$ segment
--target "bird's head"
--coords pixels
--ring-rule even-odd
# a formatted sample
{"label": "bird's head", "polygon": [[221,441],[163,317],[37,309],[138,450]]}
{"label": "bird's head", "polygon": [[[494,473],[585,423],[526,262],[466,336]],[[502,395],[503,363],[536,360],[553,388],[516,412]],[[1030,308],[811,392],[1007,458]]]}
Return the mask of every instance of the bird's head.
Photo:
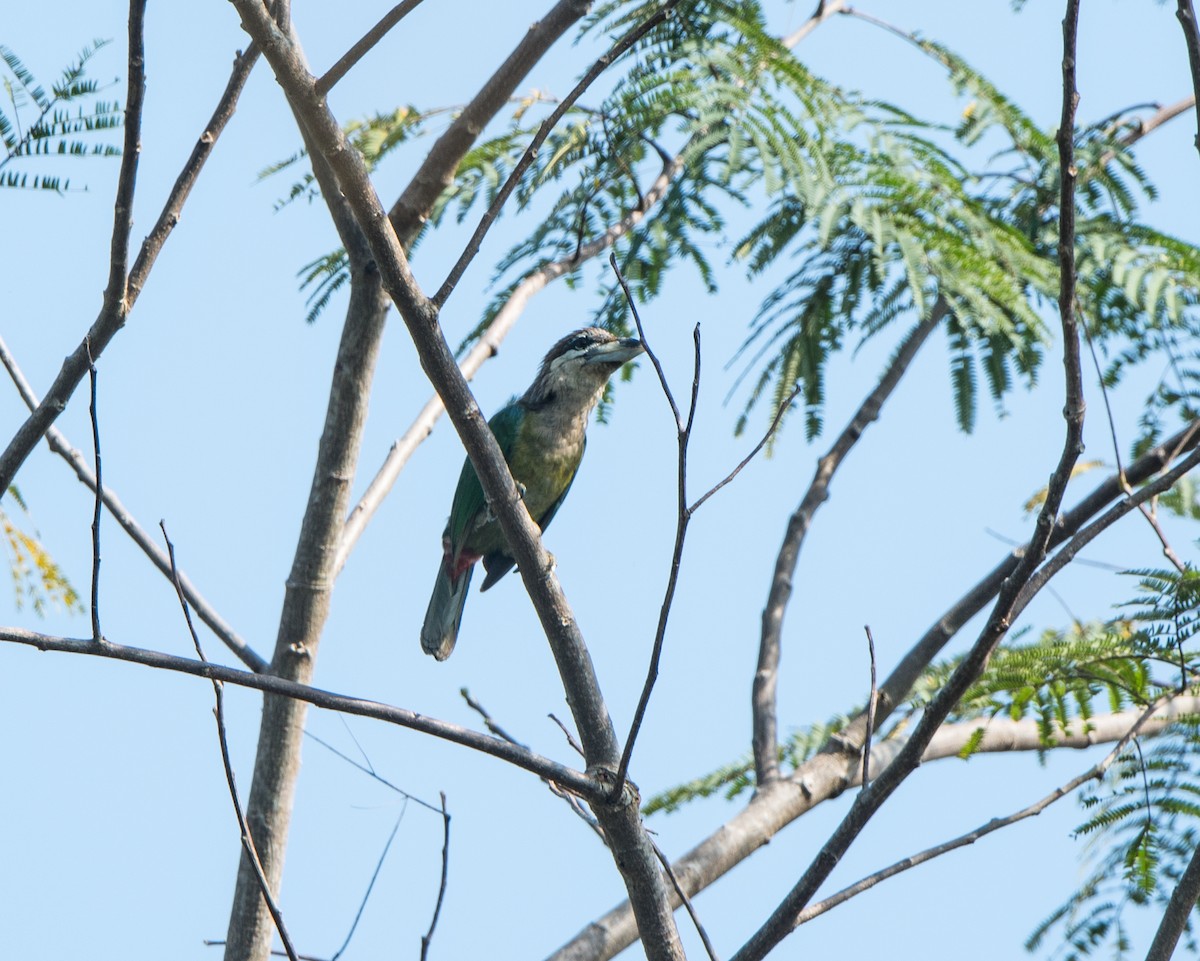
{"label": "bird's head", "polygon": [[554,345],[543,360],[537,377],[523,399],[531,406],[539,406],[560,401],[586,404],[588,410],[595,403],[608,380],[621,366],[644,351],[644,347],[637,338],[618,338],[602,328],[587,327],[566,335]]}

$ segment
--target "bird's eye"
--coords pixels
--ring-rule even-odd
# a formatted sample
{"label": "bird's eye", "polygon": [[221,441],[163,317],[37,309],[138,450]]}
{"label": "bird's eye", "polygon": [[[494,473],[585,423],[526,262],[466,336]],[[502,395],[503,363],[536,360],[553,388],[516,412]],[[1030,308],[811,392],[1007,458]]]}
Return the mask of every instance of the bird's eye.
{"label": "bird's eye", "polygon": [[590,338],[581,335],[573,339],[567,349],[574,351],[579,351],[586,350],[590,345]]}

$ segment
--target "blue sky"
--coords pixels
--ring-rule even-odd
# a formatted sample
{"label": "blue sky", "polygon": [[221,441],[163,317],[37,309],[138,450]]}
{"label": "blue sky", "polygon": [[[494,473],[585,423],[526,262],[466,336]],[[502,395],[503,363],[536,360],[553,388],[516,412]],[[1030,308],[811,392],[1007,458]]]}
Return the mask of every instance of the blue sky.
{"label": "blue sky", "polygon": [[[99,363],[105,479],[148,529],[165,519],[185,571],[243,636],[268,656],[321,427],[342,302],[309,327],[295,272],[336,243],[321,204],[272,212],[284,182],[255,183],[258,170],[296,150],[294,125],[268,69],[261,63],[129,321]],[[224,933],[239,847],[213,732],[208,684],[141,668],[0,646],[0,904],[0,939],[16,958],[214,959]],[[868,438],[847,462],[807,541],[787,622],[779,704],[784,731],[860,703],[868,680],[863,623],[872,625],[882,671],[1007,549],[988,530],[1021,539],[1030,529],[1020,505],[1045,482],[1061,443],[1059,365],[1049,356],[1038,391],[1013,394],[1001,419],[984,402],[974,436],[956,431],[943,340],[935,335]],[[541,752],[574,763],[548,713],[567,716],[556,672],[517,578],[470,599],[455,657],[436,665],[416,642],[462,448],[443,424],[414,457],[340,578],[317,669],[317,685],[478,727],[457,691],[465,685],[506,728]],[[429,802],[444,790],[454,819],[449,890],[433,957],[541,958],[624,896],[607,852],[532,776],[404,730],[312,711],[309,730],[355,756],[359,745],[381,775]],[[761,610],[782,531],[829,439],[806,445],[797,419],[770,460],[759,460],[694,518],[658,687],[631,773],[646,796],[742,755],[749,747],[749,696]],[[619,732],[626,729],[641,686],[674,537],[674,432],[670,414],[647,365],[620,391],[608,426],[593,428],[583,470],[546,540],[587,638]],[[961,956],[964,937],[980,961],[1017,956],[1031,928],[1069,894],[1080,873],[1079,810],[1068,800],[1042,817],[890,883],[794,934],[774,955]],[[61,198],[4,192],[0,274],[6,296],[0,331],[40,393],[94,318],[105,282],[115,163],[95,161],[71,173],[90,189]],[[311,742],[306,749],[281,904],[302,952],[329,958],[342,942],[402,802],[391,792]],[[336,89],[330,103],[342,121],[399,103],[452,104],[466,100],[546,4],[429,0]],[[149,7],[148,90],[133,238],[140,242],[217,98],[242,35],[231,6],[217,3]],[[1029,803],[1096,760],[1072,755],[941,762],[921,769],[872,824],[832,878],[830,891],[894,859]],[[737,368],[725,370],[762,295],[731,269],[711,296],[685,268],[642,314],[678,395],[690,384],[691,324],[701,321],[706,362],[690,468],[693,492],[704,490],[739,460],[751,441],[732,437],[742,395],[722,404]],[[1036,0],[1017,15],[1001,0],[971,3],[875,1],[867,11],[955,47],[1045,125],[1058,116],[1061,5]],[[1085,121],[1140,101],[1174,102],[1191,90],[1173,8],[1144,0],[1097,0],[1083,8],[1079,84]],[[952,122],[960,109],[937,68],[874,27],[835,17],[796,51],[817,74]],[[346,959],[416,954],[437,890],[441,820],[411,803]],[[846,808],[843,799],[804,818],[696,901],[722,956],[729,956],[784,893]],[[191,653],[172,590],[112,523],[105,524],[101,598],[104,633],[120,643]],[[100,80],[124,74],[124,6],[104,1],[6,10],[0,37],[46,82],[93,36],[116,39],[93,63]],[[488,412],[526,386],[548,344],[592,315],[597,264],[576,292],[559,285],[539,294],[474,389]],[[40,535],[79,588],[89,581],[91,495],[42,447],[17,477]],[[395,318],[386,335],[356,489],[360,491],[431,391]],[[1190,115],[1153,134],[1138,154],[1164,196],[1146,215],[1156,225],[1195,240],[1195,127]],[[313,65],[331,64],[386,5],[295,5],[296,24]],[[497,226],[442,317],[452,344],[474,324],[490,295],[491,267],[528,225],[509,216]],[[831,363],[826,424],[837,430],[870,387],[893,345],[883,339]],[[669,855],[684,852],[737,810],[716,799],[649,823]],[[1079,617],[1105,617],[1122,589],[1107,572],[1078,567],[1054,582],[1062,601]],[[257,695],[228,689],[230,739],[240,786],[248,790],[260,710]],[[1129,568],[1160,563],[1153,533],[1132,523],[1093,546],[1091,557]],[[536,68],[523,88],[564,94],[594,52],[564,44]],[[413,265],[426,290],[437,286],[467,236],[452,230],[426,239]],[[89,633],[86,616],[36,618],[1,592],[0,621],[76,637]],[[1118,434],[1128,443],[1152,370],[1114,397]],[[1098,393],[1089,385],[1088,457],[1113,460]],[[416,150],[380,169],[377,190],[389,203],[416,165]],[[58,424],[75,445],[88,450],[87,398],[78,394]],[[1070,621],[1056,599],[1043,595],[1022,622],[1038,630]],[[0,388],[0,433],[10,434],[25,415],[14,390]],[[780,34],[804,21],[808,4],[777,10]],[[739,224],[705,248],[723,264]],[[1168,530],[1187,554],[1196,531],[1176,521]],[[681,919],[690,956],[701,949]]]}

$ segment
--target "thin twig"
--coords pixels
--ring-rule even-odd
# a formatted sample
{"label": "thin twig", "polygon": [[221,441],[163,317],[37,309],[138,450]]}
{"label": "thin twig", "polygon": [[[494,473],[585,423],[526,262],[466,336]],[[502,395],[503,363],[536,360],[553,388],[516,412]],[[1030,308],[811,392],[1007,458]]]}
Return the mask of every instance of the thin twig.
{"label": "thin twig", "polygon": [[367,887],[345,939],[329,961],[338,961],[349,945],[363,914],[390,848],[397,834],[405,813],[408,799],[406,797],[398,817],[380,855]]}
{"label": "thin twig", "polygon": [[610,264],[625,295],[645,351],[658,374],[661,386],[675,418],[677,433],[677,523],[675,540],[667,585],[660,611],[647,674],[624,747],[611,794],[612,801],[620,798],[625,786],[633,750],[658,674],[668,621],[677,585],[687,531],[691,516],[688,510],[686,485],[688,447],[697,404],[700,376],[701,348],[699,323],[693,329],[694,365],[690,402],[686,421],[680,414],[659,360],[647,341],[643,325],[627,283],[620,270],[614,254],[610,254]]}
{"label": "thin twig", "polygon": [[765,433],[751,450],[726,476],[690,505],[688,509],[689,514],[693,514],[711,497],[734,480],[768,443],[777,430],[784,416],[790,409],[793,402],[803,391],[803,382],[797,384],[794,390],[779,406]]}
{"label": "thin twig", "polygon": [[693,923],[709,957],[710,961],[719,961],[719,958],[705,928],[700,920],[692,902],[669,861],[657,843],[651,839],[651,843],[657,856],[675,891]]}
{"label": "thin twig", "polygon": [[527,169],[533,162],[541,146],[559,121],[593,82],[611,65],[643,37],[668,18],[680,0],[668,0],[643,22],[629,31],[607,52],[596,60],[573,89],[544,121],[490,205],[462,253],[432,300],[436,307],[442,306],[477,253],[488,231]]}
{"label": "thin twig", "polygon": [[870,691],[866,713],[866,725],[862,753],[862,789],[866,789],[870,782],[869,762],[875,727],[875,717],[878,695],[875,646],[870,625],[863,625],[868,643],[870,667]]}
{"label": "thin twig", "polygon": [[100,644],[103,640],[99,615],[99,574],[101,562],[100,541],[100,528],[103,484],[102,479],[102,467],[97,407],[97,372],[94,363],[89,363],[90,394],[89,413],[92,431],[94,462],[94,470],[96,481],[92,527],[92,559],[90,603],[91,621],[94,642]]}
{"label": "thin twig", "polygon": [[1178,0],[1177,14],[1184,36],[1187,48],[1191,76],[1194,90],[1197,119],[1197,134],[1195,140],[1196,149],[1200,152],[1200,33],[1192,0]]}
{"label": "thin twig", "polygon": [[[271,915],[287,955],[291,961],[299,961],[282,917],[281,912],[274,898],[264,872],[244,813],[239,799],[227,741],[224,712],[223,685],[219,679],[211,678],[215,701],[214,715],[216,720],[220,750],[227,784],[238,823],[243,849],[253,865],[259,882],[261,893]],[[192,620],[189,607],[178,577],[174,546],[170,539],[165,526],[165,520],[160,522],[172,567],[174,585],[197,656],[202,663],[208,663]]]}
{"label": "thin twig", "polygon": [[[627,301],[646,354],[651,361],[674,418],[677,432],[680,436],[686,433],[686,425],[672,392],[659,359],[648,343],[636,304],[629,287],[618,264],[615,252],[609,254],[609,262]],[[689,411],[689,419],[693,412]]]}
{"label": "thin twig", "polygon": [[322,76],[316,81],[316,89],[319,94],[324,95],[395,26],[422,2],[422,0],[404,0],[397,4],[357,42]]}
{"label": "thin twig", "polygon": [[796,926],[806,923],[870,889],[883,881],[950,852],[969,845],[998,830],[1039,814],[1053,804],[1090,781],[1100,779],[1142,727],[1170,698],[1162,698],[1147,708],[1128,731],[1102,760],[1086,771],[1057,788],[1036,802],[1007,816],[993,818],[985,824],[957,838],[929,848],[901,860],[864,878],[829,897],[810,905],[801,912],[796,921]]}
{"label": "thin twig", "polygon": [[386,787],[400,795],[405,802],[413,802],[435,813],[439,812],[439,808],[400,788],[377,772],[370,766],[359,762],[349,756],[328,742],[306,729],[304,733],[309,738],[333,754]]}
{"label": "thin twig", "polygon": [[421,961],[426,961],[428,952],[441,911],[447,886],[448,878],[450,831],[450,816],[447,811],[445,793],[441,791],[440,796],[444,830],[442,854],[442,865],[439,889],[435,906],[428,931],[421,939]]}
{"label": "thin twig", "polygon": [[548,716],[560,729],[567,741],[569,746],[582,758],[584,754],[582,747],[573,734],[559,718],[553,713],[549,713]]}
{"label": "thin twig", "polygon": [[[96,360],[124,323],[166,239],[178,222],[184,204],[219,136],[233,113],[238,98],[258,54],[252,43],[243,54],[236,58],[231,76],[221,100],[175,183],[157,222],[144,241],[128,276],[110,298],[106,295],[104,302],[86,337],[88,344],[81,343],[65,360],[51,387],[0,455],[0,492],[7,489],[26,458],[61,413],[86,372],[89,362]],[[131,57],[126,122],[126,143],[119,184],[132,183],[138,157],[144,73],[140,54],[136,66]]]}
{"label": "thin twig", "polygon": [[[77,478],[94,493],[99,493],[111,516],[169,580],[172,576],[169,558],[150,533],[141,526],[109,486],[101,488],[97,483],[96,475],[83,456],[56,427],[52,426],[46,431],[45,438],[50,448],[70,465]],[[227,647],[253,671],[262,672],[269,668],[269,663],[250,647],[198,591],[184,572],[180,571],[179,577],[188,601],[200,618]],[[2,337],[0,337],[0,364],[5,367],[25,404],[31,411],[37,408],[39,401]]]}
{"label": "thin twig", "polygon": [[[550,778],[542,777],[543,781],[552,793],[564,800],[575,815],[585,822],[607,846],[607,839],[597,820],[584,808],[579,798]],[[469,707],[480,715],[489,731],[494,735],[513,745],[528,749],[526,745],[516,739],[497,723],[483,705],[473,698],[466,687],[462,687],[459,692]],[[585,757],[582,748],[577,744],[563,725],[554,718],[580,756]]]}

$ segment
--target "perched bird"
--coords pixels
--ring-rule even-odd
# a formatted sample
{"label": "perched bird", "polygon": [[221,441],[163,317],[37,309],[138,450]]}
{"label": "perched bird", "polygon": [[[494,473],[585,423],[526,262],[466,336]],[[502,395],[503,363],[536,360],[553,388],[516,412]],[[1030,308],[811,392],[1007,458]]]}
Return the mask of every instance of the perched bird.
{"label": "perched bird", "polygon": [[[567,495],[584,454],[588,420],[610,377],[625,363],[644,351],[639,339],[619,339],[601,328],[589,327],[571,333],[556,343],[547,354],[532,385],[488,421],[532,517],[544,532]],[[467,459],[462,469],[443,536],[443,556],[420,636],[423,649],[440,661],[449,657],[455,645],[474,564],[481,559],[487,574],[480,590],[486,591],[515,565],[500,525],[491,513],[473,466]]]}

